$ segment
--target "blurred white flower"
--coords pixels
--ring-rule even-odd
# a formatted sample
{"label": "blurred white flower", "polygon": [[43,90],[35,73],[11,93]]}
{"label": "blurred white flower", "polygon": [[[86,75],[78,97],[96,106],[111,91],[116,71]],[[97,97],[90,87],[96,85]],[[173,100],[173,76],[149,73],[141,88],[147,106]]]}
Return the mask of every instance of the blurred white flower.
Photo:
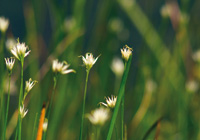
{"label": "blurred white flower", "polygon": [[0,17],[0,31],[2,32],[6,32],[7,29],[9,25],[9,20],[4,17]]}
{"label": "blurred white flower", "polygon": [[9,51],[10,50],[17,44],[17,41],[16,40],[12,38],[8,38],[6,41],[6,47]]}
{"label": "blurred white flower", "polygon": [[99,55],[96,59],[94,58],[92,53],[86,53],[85,57],[83,56],[81,56],[84,64],[85,65],[87,70],[90,70],[92,67],[96,62],[99,57]]}
{"label": "blurred white flower", "polygon": [[67,74],[73,72],[74,72],[76,71],[72,69],[68,69],[69,65],[70,66],[66,61],[60,62],[59,63],[57,59],[55,60],[53,60],[52,68],[53,72],[58,73],[58,72],[62,74]]}
{"label": "blurred white flower", "polygon": [[25,117],[28,112],[28,109],[25,109],[23,104],[21,107],[20,105],[20,114],[22,119]]}
{"label": "blurred white flower", "polygon": [[167,4],[165,4],[165,5],[161,7],[160,12],[161,16],[165,18],[169,17],[172,11],[171,5]]}
{"label": "blurred white flower", "polygon": [[43,130],[45,133],[48,127],[48,119],[46,117],[43,124]]}
{"label": "blurred white flower", "polygon": [[[104,105],[103,105],[112,109],[114,108],[117,100],[117,97],[113,95],[111,95],[111,98],[109,97],[106,98],[106,103],[100,102],[100,104]],[[106,104],[106,103],[108,103]]]}
{"label": "blurred white flower", "polygon": [[11,49],[11,53],[20,61],[24,60],[24,59],[28,54],[29,56],[30,50],[28,52],[28,46],[25,46],[25,43],[19,43],[19,42]]}
{"label": "blurred white flower", "polygon": [[199,88],[198,82],[193,80],[191,80],[187,82],[186,85],[186,90],[191,93],[193,93],[197,92],[197,91]]}
{"label": "blurred white flower", "polygon": [[108,120],[110,112],[109,109],[105,108],[101,108],[103,107],[96,109],[91,112],[91,113],[86,115],[86,116],[92,124],[97,125],[102,125]]}
{"label": "blurred white flower", "polygon": [[25,88],[25,92],[28,93],[29,93],[29,92],[37,82],[35,79],[34,81],[30,78],[27,82],[26,80]]}
{"label": "blurred white flower", "polygon": [[66,31],[70,31],[75,27],[76,23],[75,19],[73,17],[69,17],[65,19],[64,22],[64,28]]}
{"label": "blurred white flower", "polygon": [[124,64],[122,60],[122,59],[115,57],[112,61],[111,65],[111,69],[115,74],[117,76],[122,76],[122,75],[124,71]]}
{"label": "blurred white flower", "polygon": [[131,48],[126,45],[122,48],[124,49],[121,49],[122,58],[126,60],[127,62],[130,56],[131,54],[132,56],[132,50],[133,52],[132,48]]}
{"label": "blurred white flower", "polygon": [[199,62],[200,62],[200,50],[198,50],[192,54],[192,57],[194,61]]}
{"label": "blurred white flower", "polygon": [[148,92],[152,92],[155,91],[156,87],[157,89],[157,85],[152,79],[148,79],[146,83],[145,87]]}
{"label": "blurred white flower", "polygon": [[6,66],[7,69],[10,73],[12,70],[15,62],[15,58],[11,57],[12,58],[5,58]]}

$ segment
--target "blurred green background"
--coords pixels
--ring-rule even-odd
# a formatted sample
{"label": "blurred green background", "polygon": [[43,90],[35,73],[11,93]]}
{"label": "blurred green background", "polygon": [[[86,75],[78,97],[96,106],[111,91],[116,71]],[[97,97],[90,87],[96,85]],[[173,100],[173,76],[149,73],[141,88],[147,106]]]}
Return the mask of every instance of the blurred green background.
{"label": "blurred green background", "polygon": [[[71,140],[78,139],[80,128],[83,95],[85,78],[86,74],[85,69],[82,65],[82,60],[78,56],[83,55],[87,52],[92,52],[96,58],[100,54],[102,54],[91,70],[89,77],[86,105],[86,114],[100,105],[98,103],[104,101],[104,96],[117,95],[121,77],[121,75],[117,75],[112,71],[111,66],[113,59],[117,57],[121,58],[120,49],[126,44],[133,49],[133,58],[125,92],[125,123],[127,127],[128,139],[138,140],[142,139],[153,124],[162,117],[162,119],[159,123],[160,127],[157,126],[148,137],[149,140],[154,139],[156,132],[159,132],[158,140],[169,140],[173,139],[182,140],[196,140],[200,139],[200,97],[199,93],[200,71],[200,53],[197,53],[200,45],[200,0],[194,0],[165,1],[155,0],[151,1],[143,0],[138,1],[130,0],[33,0],[28,1],[24,0],[0,0],[0,15],[9,19],[10,23],[6,36],[6,40],[13,38],[17,40],[18,36],[21,42],[26,42],[32,52],[25,60],[24,79],[27,80],[31,77],[33,79],[39,81],[28,96],[25,104],[29,110],[27,116],[23,119],[22,130],[22,139],[27,140],[31,139],[33,134],[33,127],[36,115],[40,113],[43,102],[50,98],[53,85],[53,75],[51,69],[51,63],[53,59],[65,60],[72,65],[69,67],[76,70],[76,74],[60,75],[59,78],[52,109],[47,134],[47,140],[62,140],[66,139]],[[19,88],[20,83],[19,76],[20,70],[19,65],[15,64],[12,80],[12,93],[10,105],[9,120],[12,118],[14,113],[17,108]],[[95,129],[87,119],[85,119],[84,126],[84,138],[89,139],[95,133]],[[103,127],[101,131],[101,139],[104,140],[107,135],[109,124],[109,120]],[[117,140],[120,134],[120,128],[117,124],[112,139]],[[8,131],[11,132],[10,139],[15,139],[11,129],[15,126],[11,126]],[[5,50],[5,57],[11,56],[8,50]]]}

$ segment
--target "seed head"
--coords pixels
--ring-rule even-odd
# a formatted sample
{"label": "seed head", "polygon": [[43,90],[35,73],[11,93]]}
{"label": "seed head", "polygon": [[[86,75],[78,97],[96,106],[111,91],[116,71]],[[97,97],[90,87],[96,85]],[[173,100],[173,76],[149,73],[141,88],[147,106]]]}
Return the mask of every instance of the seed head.
{"label": "seed head", "polygon": [[105,108],[101,108],[103,107],[96,109],[89,114],[86,115],[86,116],[92,124],[96,125],[100,125],[101,126],[107,121],[109,117],[109,112],[110,114],[109,109]]}
{"label": "seed head", "polygon": [[68,69],[69,65],[70,66],[66,61],[60,62],[59,63],[57,59],[55,60],[53,60],[52,69],[54,73],[68,74],[69,73],[74,72],[76,71],[72,69]]}
{"label": "seed head", "polygon": [[132,50],[133,52],[132,48],[131,48],[126,45],[125,45],[123,49],[121,49],[122,58],[126,60],[127,62],[130,56],[131,54],[132,56]]}

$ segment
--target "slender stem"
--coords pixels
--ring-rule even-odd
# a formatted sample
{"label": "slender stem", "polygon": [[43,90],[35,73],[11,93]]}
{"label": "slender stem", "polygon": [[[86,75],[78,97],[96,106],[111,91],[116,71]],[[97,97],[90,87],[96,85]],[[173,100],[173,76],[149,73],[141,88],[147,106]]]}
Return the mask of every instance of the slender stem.
{"label": "slender stem", "polygon": [[101,139],[99,138],[100,134],[100,126],[96,126],[96,140],[97,140]]}
{"label": "slender stem", "polygon": [[20,112],[20,107],[22,102],[23,90],[23,65],[24,61],[22,58],[21,63],[21,80],[20,93],[19,97],[18,112],[19,112],[18,115],[18,140],[21,140],[21,126],[22,120],[19,110]]}
{"label": "slender stem", "polygon": [[[125,139],[124,138],[124,97],[125,99],[124,95],[125,96],[124,94],[122,98],[121,109],[121,140]],[[127,60],[125,63],[125,69],[127,65]]]}
{"label": "slender stem", "polygon": [[9,104],[10,100],[10,85],[11,77],[11,73],[9,73],[9,80],[8,93],[7,101],[6,112],[5,122],[4,126],[3,139],[4,140],[5,140],[6,132],[7,123],[8,117]]}
{"label": "slender stem", "polygon": [[[4,49],[5,37],[5,33],[0,31],[1,35],[0,46],[0,78],[1,76],[0,85],[0,121],[1,125],[0,126],[0,130],[1,130],[5,129],[4,128],[5,118],[4,119],[5,115],[4,117],[5,111],[5,101],[3,92],[4,82],[4,67],[5,67],[4,63],[5,65],[4,60]],[[1,137],[0,135],[0,139],[3,134],[2,133],[2,130],[0,133]]]}
{"label": "slender stem", "polygon": [[[56,85],[57,83],[57,74],[55,74],[54,79],[53,77],[54,82],[52,94],[50,101],[49,108],[47,114],[47,119],[49,120],[51,110],[54,96],[55,92]],[[47,133],[45,132],[44,131],[43,140],[46,140],[46,137]]]}
{"label": "slender stem", "polygon": [[128,76],[128,74],[130,67],[132,58],[132,54],[129,58],[129,59],[126,66],[124,70],[124,72],[121,83],[118,96],[117,99],[116,105],[114,110],[110,125],[107,137],[107,140],[110,140],[112,136],[112,134],[114,127],[117,116],[119,109],[121,101],[124,95],[126,81]]}
{"label": "slender stem", "polygon": [[36,113],[34,124],[32,138],[32,140],[35,140],[36,136],[36,130],[38,129],[36,129],[38,118],[38,113]]}
{"label": "slender stem", "polygon": [[87,87],[88,80],[89,72],[91,70],[86,70],[86,79],[85,84],[84,97],[83,104],[82,113],[82,117],[81,124],[80,133],[79,140],[82,140],[83,124],[84,120],[85,104],[86,97]]}
{"label": "slender stem", "polygon": [[121,140],[125,139],[124,138],[124,94],[122,98],[121,109]]}

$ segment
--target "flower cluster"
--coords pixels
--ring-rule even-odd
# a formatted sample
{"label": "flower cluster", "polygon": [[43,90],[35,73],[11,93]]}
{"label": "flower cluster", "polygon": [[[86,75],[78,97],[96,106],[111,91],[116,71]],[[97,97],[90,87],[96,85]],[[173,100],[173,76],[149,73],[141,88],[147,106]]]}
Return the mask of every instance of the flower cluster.
{"label": "flower cluster", "polygon": [[21,106],[20,107],[20,114],[22,119],[25,117],[28,112],[28,109],[25,109],[24,105],[23,105]]}
{"label": "flower cluster", "polygon": [[35,79],[34,82],[31,78],[27,81],[26,82],[25,89],[25,93],[29,93],[29,92],[37,82]]}
{"label": "flower cluster", "polygon": [[127,62],[129,58],[132,54],[132,50],[133,52],[132,48],[131,48],[126,45],[125,45],[123,49],[121,49],[122,58],[126,60]]}
{"label": "flower cluster", "polygon": [[86,53],[85,57],[83,56],[81,56],[84,64],[86,66],[86,70],[90,70],[92,67],[96,62],[99,57],[99,55],[96,59],[94,58],[92,53]]}
{"label": "flower cluster", "polygon": [[[113,95],[111,95],[111,98],[109,97],[106,98],[106,103],[100,102],[100,104],[104,105],[103,105],[112,109],[114,108],[117,100],[117,97]],[[108,103],[106,104],[106,103]]]}
{"label": "flower cluster", "polygon": [[60,62],[56,59],[57,60],[53,60],[52,69],[54,73],[68,74],[69,73],[74,72],[76,71],[72,69],[68,69],[69,65],[70,66],[66,61]]}
{"label": "flower cluster", "polygon": [[28,46],[25,46],[25,43],[19,43],[19,40],[18,43],[11,49],[11,53],[20,61],[23,61],[26,56],[30,54],[28,53],[32,52],[29,50],[28,52]]}
{"label": "flower cluster", "polygon": [[11,58],[5,58],[6,66],[6,67],[10,74],[11,71],[12,72],[13,67],[14,67],[15,60],[12,56]]}

